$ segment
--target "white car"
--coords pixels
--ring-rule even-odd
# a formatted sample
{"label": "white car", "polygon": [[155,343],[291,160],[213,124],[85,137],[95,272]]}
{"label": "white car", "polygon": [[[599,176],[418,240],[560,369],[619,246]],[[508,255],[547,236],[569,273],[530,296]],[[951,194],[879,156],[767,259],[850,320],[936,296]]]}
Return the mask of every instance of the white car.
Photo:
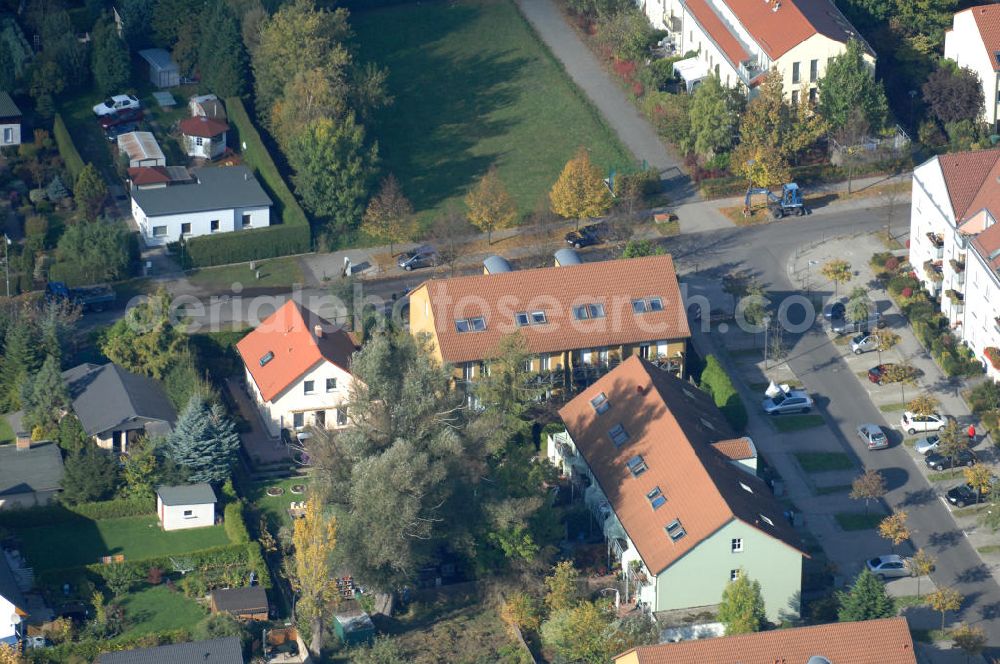
{"label": "white car", "polygon": [[924,415],[918,415],[909,411],[905,411],[900,422],[901,429],[911,435],[921,432],[942,431],[946,426],[948,421],[946,417],[936,413]]}
{"label": "white car", "polygon": [[93,112],[98,116],[103,116],[118,112],[124,109],[137,109],[141,107],[141,104],[137,97],[130,95],[114,95],[93,107]]}

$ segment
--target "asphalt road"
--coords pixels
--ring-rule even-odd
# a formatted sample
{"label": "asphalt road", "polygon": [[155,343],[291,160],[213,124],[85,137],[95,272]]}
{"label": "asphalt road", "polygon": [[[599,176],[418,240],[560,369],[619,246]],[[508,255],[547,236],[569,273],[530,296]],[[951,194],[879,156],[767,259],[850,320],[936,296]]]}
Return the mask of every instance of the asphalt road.
{"label": "asphalt road", "polygon": [[[984,628],[994,657],[1000,652],[1000,587],[954,521],[949,512],[901,444],[902,437],[869,399],[866,391],[841,357],[843,352],[832,344],[822,330],[816,327],[790,340],[789,364],[809,392],[823,396],[817,408],[842,444],[866,468],[875,468],[885,475],[889,489],[886,499],[888,505],[907,509],[913,546],[927,550],[938,559],[936,571],[930,576],[939,587],[954,587],[966,598],[959,619]],[[699,238],[698,234],[681,236],[668,243],[668,250],[676,255],[681,271],[716,277],[731,269],[750,269],[776,296],[800,292],[787,277],[786,266],[800,248],[827,237],[879,230],[886,222],[885,209],[876,208],[868,211],[844,213],[817,213],[807,220],[792,220],[767,226],[711,233]],[[869,452],[854,433],[858,423],[873,422],[887,426],[893,445],[889,450]],[[901,206],[900,217],[892,222],[898,233],[908,225],[908,206]]]}

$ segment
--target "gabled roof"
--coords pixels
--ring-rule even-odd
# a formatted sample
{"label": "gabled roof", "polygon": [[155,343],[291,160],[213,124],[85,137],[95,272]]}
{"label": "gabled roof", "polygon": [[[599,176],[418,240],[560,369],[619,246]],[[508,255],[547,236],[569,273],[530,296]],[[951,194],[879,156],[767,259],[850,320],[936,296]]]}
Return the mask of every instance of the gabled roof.
{"label": "gabled roof", "polygon": [[993,4],[970,7],[958,13],[971,12],[973,16],[984,47],[991,65],[995,71],[1000,71],[1000,6]]}
{"label": "gabled roof", "polygon": [[740,461],[757,457],[755,451],[751,438],[745,437],[717,441],[712,443],[712,447],[726,458],[732,461]]}
{"label": "gabled roof", "polygon": [[174,62],[169,52],[161,48],[152,48],[138,51],[138,55],[142,58],[149,64],[159,70],[166,70],[179,69],[178,64]]}
{"label": "gabled roof", "polygon": [[1000,270],[1000,223],[995,223],[975,237],[972,241],[973,248],[994,271]]}
{"label": "gabled roof", "polygon": [[211,596],[215,609],[219,611],[242,612],[258,610],[266,612],[270,609],[265,589],[260,585],[248,587],[223,589],[216,589],[211,592]]}
{"label": "gabled roof", "polygon": [[181,120],[179,124],[180,130],[184,135],[207,138],[211,138],[219,135],[229,130],[229,125],[224,121],[204,116],[195,116]]}
{"label": "gabled roof", "polygon": [[132,167],[128,168],[128,175],[133,185],[140,186],[169,183],[172,179],[166,168],[157,166],[158,167]]}
{"label": "gabled roof", "polygon": [[8,118],[21,117],[22,114],[8,93],[4,91],[0,91],[0,118]]}
{"label": "gabled roof", "polygon": [[[289,300],[255,329],[237,343],[237,349],[265,401],[271,401],[322,360],[326,360],[349,372],[352,356],[357,347],[349,334],[304,307],[294,300]],[[322,335],[317,335],[317,326],[321,327]]]}
{"label": "gabled roof", "polygon": [[52,443],[33,444],[29,449],[16,449],[14,445],[0,446],[0,496],[34,492],[59,490],[64,471],[63,461],[58,446]]}
{"label": "gabled roof", "polygon": [[165,160],[164,155],[154,136],[151,132],[141,131],[134,131],[121,134],[117,137],[118,150],[126,152],[130,160],[136,161],[152,159],[159,160]]}
{"label": "gabled roof", "polygon": [[231,636],[209,640],[108,653],[100,655],[97,660],[97,664],[245,664],[239,637]]}
{"label": "gabled roof", "polygon": [[737,67],[743,62],[749,59],[749,55],[739,40],[713,9],[706,0],[682,0],[701,27],[715,42],[726,56],[730,63]]}
{"label": "gabled roof", "polygon": [[857,622],[844,622],[768,631],[717,638],[710,638],[636,647],[616,657],[616,661],[630,653],[635,653],[637,664],[806,664],[814,657],[821,657],[833,664],[917,664],[914,648],[906,619],[902,617],[895,617]]}
{"label": "gabled roof", "polygon": [[[0,596],[9,602],[14,605],[16,613],[21,616],[27,616],[27,602],[18,584],[4,552],[0,549]],[[6,619],[10,616],[3,616],[2,619]]]}
{"label": "gabled roof", "polygon": [[187,485],[167,486],[161,486],[156,489],[156,493],[162,503],[167,506],[198,505],[213,504],[217,502],[217,498],[211,486],[205,482]]}
{"label": "gabled roof", "polygon": [[[732,431],[707,394],[634,355],[564,406],[559,413],[570,435],[648,570],[657,575],[728,523],[738,519],[804,554],[800,539],[783,517],[783,510],[763,481],[733,466],[711,443],[733,438]],[[678,519],[687,535],[673,542],[665,527]],[[647,469],[634,478],[626,464],[640,455]],[[657,486],[667,501],[655,510],[647,495]],[[612,441],[610,432],[620,424],[628,438],[619,448]],[[603,392],[610,407],[599,415],[590,401]]]}
{"label": "gabled roof", "polygon": [[240,207],[268,207],[272,205],[272,201],[250,171],[244,166],[220,167],[201,167],[192,171],[196,181],[190,184],[180,184],[157,189],[141,189],[131,191],[132,197],[146,215],[150,217],[203,211],[228,210]]}
{"label": "gabled roof", "polygon": [[[417,288],[427,288],[434,319],[437,340],[444,362],[457,363],[486,359],[494,354],[502,337],[518,330],[523,334],[529,351],[534,354],[613,346],[643,342],[690,338],[690,332],[671,256],[665,255],[440,279],[430,279]],[[603,304],[605,317],[586,320],[574,320],[573,308],[588,304]],[[637,314],[632,309],[632,299],[658,297],[662,300],[662,311]],[[515,312],[545,312],[546,323],[518,327],[514,317]],[[484,317],[485,331],[458,332],[455,319]]]}
{"label": "gabled roof", "polygon": [[176,412],[160,383],[154,379],[131,373],[111,362],[101,366],[86,363],[62,372],[68,388],[74,412],[88,435],[96,435],[138,419],[148,422],[160,422],[167,431],[176,420]]}
{"label": "gabled roof", "polygon": [[1000,150],[995,149],[950,153],[936,157],[946,186],[956,222],[961,223],[970,213],[974,213],[984,208],[991,208],[996,214],[1000,201],[1000,184],[996,181],[1000,173]]}

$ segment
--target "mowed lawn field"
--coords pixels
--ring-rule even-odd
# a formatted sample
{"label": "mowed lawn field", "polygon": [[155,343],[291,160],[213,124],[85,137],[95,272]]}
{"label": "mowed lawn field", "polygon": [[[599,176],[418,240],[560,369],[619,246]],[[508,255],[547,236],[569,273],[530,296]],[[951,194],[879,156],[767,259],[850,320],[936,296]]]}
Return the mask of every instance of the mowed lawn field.
{"label": "mowed lawn field", "polygon": [[160,528],[155,515],[101,520],[80,519],[58,524],[16,530],[16,535],[22,544],[22,552],[35,570],[59,569],[97,563],[102,556],[124,554],[126,561],[180,554],[230,544],[222,525],[180,531],[166,532]]}
{"label": "mowed lawn field", "polygon": [[436,0],[354,13],[351,20],[356,33],[362,60],[375,62],[389,70],[388,88],[395,102],[378,115],[373,131],[379,143],[383,171],[395,173],[425,224],[453,201],[461,201],[467,191],[493,163],[523,214],[531,211],[546,195],[568,159],[581,146],[588,148],[595,163],[603,170],[630,168],[633,159],[525,22],[511,0]]}

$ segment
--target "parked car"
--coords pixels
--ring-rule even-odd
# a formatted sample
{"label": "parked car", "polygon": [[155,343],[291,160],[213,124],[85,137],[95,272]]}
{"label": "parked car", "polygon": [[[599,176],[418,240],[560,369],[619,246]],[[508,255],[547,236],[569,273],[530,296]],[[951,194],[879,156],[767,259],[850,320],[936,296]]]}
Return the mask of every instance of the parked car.
{"label": "parked car", "polygon": [[909,434],[912,435],[918,432],[939,431],[945,428],[949,418],[936,413],[924,415],[919,415],[906,410],[902,416],[900,423],[901,428]]}
{"label": "parked car", "polygon": [[105,135],[107,140],[112,143],[116,142],[119,136],[130,132],[137,131],[138,125],[133,122],[127,123],[114,125],[105,130]]}
{"label": "parked car", "polygon": [[954,467],[967,466],[971,466],[975,464],[977,459],[975,454],[970,450],[963,450],[953,459],[938,452],[932,453],[925,457],[925,462],[928,467],[936,471],[941,471]]}
{"label": "parked car", "polygon": [[407,271],[422,268],[435,266],[437,262],[437,255],[433,247],[425,246],[414,250],[402,253],[399,257],[397,263],[399,267]]}
{"label": "parked car", "polygon": [[96,115],[101,116],[108,115],[126,109],[140,108],[141,104],[137,97],[130,95],[115,95],[92,107],[93,111]]}
{"label": "parked car", "polygon": [[888,437],[878,424],[869,423],[860,425],[857,430],[857,434],[862,438],[869,450],[874,450],[883,449],[889,447]]}
{"label": "parked car", "polygon": [[789,391],[780,393],[772,397],[766,398],[762,401],[762,407],[765,413],[771,415],[776,415],[788,413],[808,413],[813,406],[814,402],[808,393],[802,390],[791,390]]}
{"label": "parked car", "polygon": [[846,315],[846,310],[847,298],[842,298],[828,303],[824,306],[823,315],[826,320],[843,319]]}
{"label": "parked car", "polygon": [[917,440],[914,446],[915,451],[920,454],[924,455],[937,450],[940,442],[940,438],[938,434],[933,434]]}
{"label": "parked car", "polygon": [[911,573],[907,560],[901,556],[896,554],[889,554],[876,557],[866,561],[866,566],[869,571],[883,581],[889,578],[910,577]]}
{"label": "parked car", "polygon": [[946,498],[948,502],[960,508],[969,505],[973,505],[979,502],[987,502],[990,498],[990,491],[983,492],[979,492],[971,485],[966,483],[955,487],[949,490],[946,494]]}
{"label": "parked car", "polygon": [[125,108],[99,117],[99,123],[102,128],[106,130],[116,125],[132,122],[137,122],[143,119],[144,115],[142,108]]}
{"label": "parked car", "polygon": [[880,313],[874,312],[866,320],[855,321],[844,318],[834,318],[831,325],[831,330],[837,334],[844,334],[852,332],[866,332],[876,328],[881,328],[885,326]]}
{"label": "parked car", "polygon": [[854,354],[859,355],[865,352],[873,351],[879,349],[879,337],[873,334],[861,333],[852,338],[850,345],[851,349]]}
{"label": "parked car", "polygon": [[578,249],[588,246],[599,244],[601,240],[598,225],[591,225],[566,233],[565,238],[566,242],[575,248]]}

